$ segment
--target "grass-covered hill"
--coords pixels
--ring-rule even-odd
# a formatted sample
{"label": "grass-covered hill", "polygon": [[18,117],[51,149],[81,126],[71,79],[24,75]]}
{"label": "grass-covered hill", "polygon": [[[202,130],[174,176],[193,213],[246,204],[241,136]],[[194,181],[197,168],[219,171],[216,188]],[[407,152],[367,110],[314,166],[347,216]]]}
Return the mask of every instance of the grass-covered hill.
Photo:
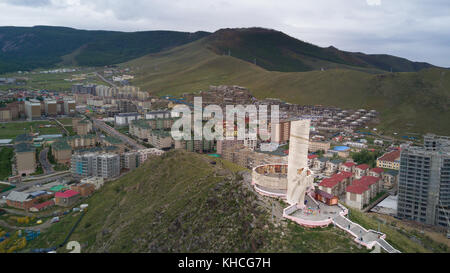
{"label": "grass-covered hill", "polygon": [[52,67],[61,63],[67,65],[98,66],[109,65],[127,61],[147,54],[152,53],[191,42],[206,36],[209,33],[203,32],[192,33],[168,31],[150,31],[129,33],[112,31],[88,31],[63,27],[37,26],[35,27],[0,27],[0,73],[22,70],[30,70],[38,68]]}
{"label": "grass-covered hill", "polygon": [[382,123],[378,128],[401,133],[423,133],[432,132],[446,135],[450,135],[450,71],[446,69],[432,68],[424,69],[418,72],[401,72],[391,73],[387,72],[376,74],[350,69],[333,69],[322,71],[294,72],[284,72],[270,71],[252,63],[231,56],[216,54],[211,48],[207,38],[160,53],[144,56],[123,65],[134,68],[137,72],[137,77],[133,84],[138,85],[157,95],[170,94],[174,95],[208,89],[209,85],[239,85],[249,88],[257,98],[279,98],[291,103],[331,105],[346,108],[361,109],[375,109],[381,112]]}
{"label": "grass-covered hill", "polygon": [[406,59],[388,55],[377,54],[371,55],[341,51],[332,46],[324,48],[296,39],[278,31],[274,30],[259,28],[243,28],[241,29],[223,29],[218,31],[207,37],[209,48],[218,54],[231,55],[238,58],[258,65],[268,70],[289,72],[306,71],[335,68],[343,68],[366,71],[375,73],[381,71],[406,72],[412,72],[433,66],[427,63],[413,62]]}
{"label": "grass-covered hill", "polygon": [[433,66],[429,64],[415,62],[389,55],[370,55],[342,51],[333,47],[323,48],[298,40],[278,31],[260,28],[226,29],[219,30],[213,34],[201,31],[192,33],[169,31],[120,32],[116,31],[89,31],[63,27],[41,26],[33,27],[0,27],[0,73],[10,72],[20,70],[31,70],[37,68],[51,67],[59,64],[87,66],[100,66],[116,64],[134,59],[150,53],[156,53],[177,46],[189,43],[202,38],[207,40],[208,48],[220,55],[229,53],[233,56],[252,63],[256,60],[256,64],[268,70],[289,72],[302,71],[308,71],[335,68],[343,68],[366,71],[373,73],[382,71],[407,72],[416,71]]}
{"label": "grass-covered hill", "polygon": [[[91,252],[152,252],[289,252],[310,253],[325,252],[369,252],[365,248],[357,245],[349,234],[333,226],[313,229],[304,228],[282,217],[282,209],[288,206],[284,202],[256,194],[251,186],[248,171],[227,161],[203,155],[181,151],[171,151],[163,156],[149,159],[147,163],[116,181],[108,182],[91,197],[80,202],[89,204],[88,209],[74,232],[66,241],[79,241],[82,253]],[[380,227],[382,232],[386,233],[388,242],[403,252],[446,252],[447,248],[418,233],[412,233],[388,223],[378,226],[377,220],[366,214],[352,210],[350,218],[366,227],[374,229]],[[80,217],[80,212],[72,212],[46,230],[34,241],[30,242],[22,252],[27,252],[35,248],[46,248],[56,246],[63,242]],[[65,244],[58,252],[67,252]],[[410,240],[415,235],[416,241]]]}
{"label": "grass-covered hill", "polygon": [[[229,162],[202,155],[180,151],[172,151],[160,158],[154,158],[138,169],[115,181],[109,182],[98,192],[87,201],[90,207],[70,239],[80,242],[83,252],[270,252],[368,252],[363,248],[359,248],[345,232],[332,227],[321,229],[305,229],[297,225],[281,219],[280,214],[284,205],[277,201],[261,197],[252,190],[248,182],[243,182],[240,174],[242,169]],[[61,244],[80,215],[76,213],[66,217],[59,223],[55,224],[26,248],[33,248],[49,247]],[[271,217],[272,204],[268,202],[273,202],[276,212],[274,222]]]}

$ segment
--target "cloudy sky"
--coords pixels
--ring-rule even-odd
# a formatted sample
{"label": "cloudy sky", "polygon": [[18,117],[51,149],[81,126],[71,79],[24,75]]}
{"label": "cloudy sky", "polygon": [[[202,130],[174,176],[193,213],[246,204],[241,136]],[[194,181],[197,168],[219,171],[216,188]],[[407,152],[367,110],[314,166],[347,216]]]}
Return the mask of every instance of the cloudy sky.
{"label": "cloudy sky", "polygon": [[324,47],[332,45],[343,50],[370,53],[385,53],[407,58],[416,61],[423,61],[450,68],[450,0],[444,0],[0,0],[0,26],[58,25],[91,30],[95,29],[129,31],[151,30],[212,31],[227,27],[247,27],[258,26],[280,30],[296,38]]}

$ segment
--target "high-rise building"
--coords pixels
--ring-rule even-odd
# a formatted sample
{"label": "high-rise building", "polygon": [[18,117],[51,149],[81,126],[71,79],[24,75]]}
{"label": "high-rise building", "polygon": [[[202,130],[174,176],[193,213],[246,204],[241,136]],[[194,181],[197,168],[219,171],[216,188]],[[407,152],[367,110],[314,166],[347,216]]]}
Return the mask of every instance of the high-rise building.
{"label": "high-rise building", "polygon": [[29,143],[24,142],[16,145],[15,146],[15,157],[16,167],[18,175],[23,176],[29,175],[35,172],[36,172],[36,161],[35,150],[34,146]]}
{"label": "high-rise building", "polygon": [[86,154],[78,155],[76,154],[72,155],[71,162],[71,171],[73,175],[81,176],[86,177],[93,176],[93,159],[98,155],[95,153],[88,153]]}
{"label": "high-rise building", "polygon": [[31,120],[42,117],[41,116],[41,103],[37,100],[31,100],[25,102],[25,112],[28,120]]}
{"label": "high-rise building", "polygon": [[67,115],[74,115],[76,112],[76,102],[73,100],[65,100],[64,103],[64,114]]}
{"label": "high-rise building", "polygon": [[398,217],[416,221],[431,225],[437,225],[446,227],[450,227],[449,223],[450,189],[450,138],[429,134],[424,137],[424,147],[413,146],[408,144],[401,146],[400,165],[398,197],[398,208],[397,213]]}
{"label": "high-rise building", "polygon": [[117,154],[101,154],[94,157],[92,164],[93,162],[93,175],[99,177],[108,178],[112,178],[116,177],[120,175],[120,156]]}
{"label": "high-rise building", "polygon": [[44,102],[45,110],[45,114],[48,116],[56,116],[58,112],[57,111],[57,104],[56,100],[45,100]]}

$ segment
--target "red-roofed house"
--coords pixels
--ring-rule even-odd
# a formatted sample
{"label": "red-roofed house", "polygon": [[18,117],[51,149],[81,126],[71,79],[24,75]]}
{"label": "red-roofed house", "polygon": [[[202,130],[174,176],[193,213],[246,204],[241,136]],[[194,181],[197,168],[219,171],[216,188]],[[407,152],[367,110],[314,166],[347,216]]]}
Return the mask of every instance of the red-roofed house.
{"label": "red-roofed house", "polygon": [[339,168],[339,171],[352,172],[353,172],[354,166],[356,166],[356,163],[352,162],[345,162],[347,163],[343,163]]}
{"label": "red-roofed house", "polygon": [[389,169],[398,170],[400,169],[400,149],[399,149],[384,154],[384,155],[377,159],[377,167],[381,168],[385,168]]}
{"label": "red-roofed house", "polygon": [[378,177],[382,177],[384,170],[381,168],[374,168],[370,170],[368,174],[370,176]]}
{"label": "red-roofed house", "polygon": [[360,184],[352,184],[346,188],[346,205],[347,205],[354,208],[361,209],[369,202],[370,198],[370,190],[366,185]]}
{"label": "red-roofed house", "polygon": [[51,200],[35,205],[28,210],[31,212],[38,212],[49,208],[54,206],[55,204],[56,203],[52,200]]}
{"label": "red-roofed house", "polygon": [[321,183],[319,184],[319,188],[320,190],[336,196],[340,196],[340,195],[345,193],[345,191],[346,187],[350,185],[352,180],[352,174],[348,172],[340,172],[342,173],[334,174],[332,177],[323,179]]}
{"label": "red-roofed house", "polygon": [[324,178],[319,185],[319,190],[326,192],[332,195],[337,196],[339,195],[339,183],[338,179],[332,178]]}
{"label": "red-roofed house", "polygon": [[369,198],[374,198],[380,191],[383,185],[382,180],[381,178],[372,176],[365,176],[361,178],[361,179],[353,181],[352,185],[363,185],[369,188],[370,190],[370,194]]}
{"label": "red-roofed house", "polygon": [[383,181],[381,177],[369,176],[364,176],[359,179],[354,181],[351,185],[346,188],[346,204],[352,207],[356,208],[361,209],[370,202],[371,199],[377,196],[377,195],[383,188]]}
{"label": "red-roofed house", "polygon": [[308,154],[308,161],[307,163],[309,168],[311,168],[313,165],[314,160],[319,157],[317,156],[319,155],[314,154],[310,154],[309,156]]}
{"label": "red-roofed house", "polygon": [[63,206],[67,207],[72,205],[78,201],[80,197],[80,194],[77,192],[72,190],[68,190],[64,192],[59,192],[55,193],[55,203],[56,205]]}
{"label": "red-roofed house", "polygon": [[368,173],[369,167],[370,166],[366,164],[363,164],[356,166],[354,169],[355,178],[357,179],[361,179],[360,178],[367,175]]}

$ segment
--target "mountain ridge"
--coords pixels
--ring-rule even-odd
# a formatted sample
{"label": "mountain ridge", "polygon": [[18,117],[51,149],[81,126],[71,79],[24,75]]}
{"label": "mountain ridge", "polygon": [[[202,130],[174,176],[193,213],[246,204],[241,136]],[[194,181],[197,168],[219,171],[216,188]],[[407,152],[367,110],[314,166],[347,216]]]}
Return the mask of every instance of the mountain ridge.
{"label": "mountain ridge", "polygon": [[207,43],[212,51],[220,55],[231,51],[233,56],[252,63],[256,60],[256,64],[270,71],[297,72],[339,68],[358,70],[373,73],[379,73],[383,71],[404,72],[419,71],[424,68],[437,67],[423,62],[413,62],[404,58],[383,54],[366,54],[359,52],[354,53],[340,50],[332,46],[323,48],[290,36],[280,31],[258,27],[250,28],[228,28],[220,29],[213,33],[203,31],[191,32],[166,31],[162,30],[129,32],[100,30],[83,30],[67,27],[42,26],[26,27],[9,27],[0,27],[0,73],[50,67],[58,65],[102,66],[122,63],[148,54],[161,52],[166,50],[202,39]]}

